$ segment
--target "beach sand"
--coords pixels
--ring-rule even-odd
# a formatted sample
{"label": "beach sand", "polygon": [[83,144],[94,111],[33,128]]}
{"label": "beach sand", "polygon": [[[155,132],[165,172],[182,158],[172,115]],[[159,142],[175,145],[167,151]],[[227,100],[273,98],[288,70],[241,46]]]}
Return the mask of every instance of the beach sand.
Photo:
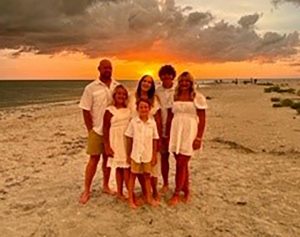
{"label": "beach sand", "polygon": [[[0,152],[1,156],[0,171],[0,236],[160,236],[300,236],[300,116],[296,115],[296,111],[289,108],[273,108],[270,99],[274,94],[263,93],[263,87],[255,85],[214,85],[200,89],[206,96],[210,96],[204,147],[203,152],[194,156],[190,163],[190,174],[192,195],[190,204],[180,204],[175,207],[169,207],[165,202],[171,195],[171,190],[161,201],[161,206],[153,208],[144,206],[132,211],[126,204],[101,192],[102,176],[100,166],[94,181],[92,198],[85,206],[78,204],[79,196],[83,189],[84,171],[88,157],[85,152],[87,134],[84,125],[81,112],[76,101],[41,105],[19,107],[15,109],[0,110]],[[171,157],[170,187],[174,189],[174,162]]]}

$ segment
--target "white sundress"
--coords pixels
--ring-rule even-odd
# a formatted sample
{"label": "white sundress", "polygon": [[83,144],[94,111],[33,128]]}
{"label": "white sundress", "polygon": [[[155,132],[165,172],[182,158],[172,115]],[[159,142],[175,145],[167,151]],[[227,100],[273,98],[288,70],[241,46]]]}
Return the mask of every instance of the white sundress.
{"label": "white sundress", "polygon": [[171,126],[170,136],[169,151],[170,153],[181,154],[188,156],[192,156],[194,152],[192,145],[195,138],[196,138],[198,129],[198,123],[199,119],[197,115],[197,109],[207,109],[207,105],[205,97],[201,94],[197,93],[193,101],[174,101],[172,108],[172,111],[174,115]]}
{"label": "white sundress", "polygon": [[127,156],[126,155],[126,139],[124,134],[126,130],[130,120],[130,109],[128,108],[120,108],[118,109],[114,106],[110,106],[105,109],[107,110],[113,115],[111,119],[111,124],[109,134],[110,143],[111,147],[114,152],[114,157],[108,159],[108,167],[115,168],[129,168],[130,166],[126,161]]}

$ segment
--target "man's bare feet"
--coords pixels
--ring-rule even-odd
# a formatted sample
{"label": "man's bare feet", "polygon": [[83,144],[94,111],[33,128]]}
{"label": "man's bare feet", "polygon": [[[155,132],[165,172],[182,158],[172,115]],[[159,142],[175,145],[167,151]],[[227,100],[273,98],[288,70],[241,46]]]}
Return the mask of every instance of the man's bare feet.
{"label": "man's bare feet", "polygon": [[164,185],[160,190],[160,193],[163,194],[167,193],[169,189],[168,185]]}
{"label": "man's bare feet", "polygon": [[110,195],[115,195],[116,193],[116,192],[112,190],[108,187],[103,187],[102,189],[102,193],[104,193]]}
{"label": "man's bare feet", "polygon": [[90,198],[90,192],[86,192],[86,191],[82,193],[79,200],[79,203],[84,204],[86,204]]}
{"label": "man's bare feet", "polygon": [[174,194],[172,198],[169,200],[168,204],[172,206],[174,206],[178,204],[180,200],[179,197],[179,195]]}

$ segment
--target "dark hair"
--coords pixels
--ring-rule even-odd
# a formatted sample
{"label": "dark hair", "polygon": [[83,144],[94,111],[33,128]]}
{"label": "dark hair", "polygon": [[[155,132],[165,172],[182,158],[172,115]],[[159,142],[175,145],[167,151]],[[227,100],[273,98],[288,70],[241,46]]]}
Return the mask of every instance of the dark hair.
{"label": "dark hair", "polygon": [[143,98],[139,98],[138,100],[137,98],[136,105],[136,109],[137,109],[139,104],[142,102],[144,102],[148,104],[151,109],[152,105],[152,104],[150,100],[148,99]]}
{"label": "dark hair", "polygon": [[141,96],[141,85],[143,81],[146,77],[148,77],[152,78],[152,83],[151,87],[147,93],[148,99],[153,102],[154,100],[155,91],[155,87],[154,78],[153,80],[152,76],[148,75],[145,75],[139,80],[137,89],[136,93],[136,97],[138,100]]}
{"label": "dark hair", "polygon": [[171,75],[173,76],[173,80],[176,76],[176,72],[173,66],[171,65],[165,65],[161,67],[159,71],[159,77],[160,77],[165,74]]}

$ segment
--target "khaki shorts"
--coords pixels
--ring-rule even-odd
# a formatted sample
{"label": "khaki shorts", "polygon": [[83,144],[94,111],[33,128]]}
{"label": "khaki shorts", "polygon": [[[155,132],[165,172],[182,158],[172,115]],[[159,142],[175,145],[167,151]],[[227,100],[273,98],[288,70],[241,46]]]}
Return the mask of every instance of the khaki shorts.
{"label": "khaki shorts", "polygon": [[88,136],[87,153],[87,154],[92,155],[101,155],[104,151],[103,136],[102,136],[98,134],[93,130],[90,130]]}
{"label": "khaki shorts", "polygon": [[152,167],[151,162],[143,163],[138,163],[131,159],[131,172],[135,174],[139,174],[148,173],[150,174],[152,171]]}

